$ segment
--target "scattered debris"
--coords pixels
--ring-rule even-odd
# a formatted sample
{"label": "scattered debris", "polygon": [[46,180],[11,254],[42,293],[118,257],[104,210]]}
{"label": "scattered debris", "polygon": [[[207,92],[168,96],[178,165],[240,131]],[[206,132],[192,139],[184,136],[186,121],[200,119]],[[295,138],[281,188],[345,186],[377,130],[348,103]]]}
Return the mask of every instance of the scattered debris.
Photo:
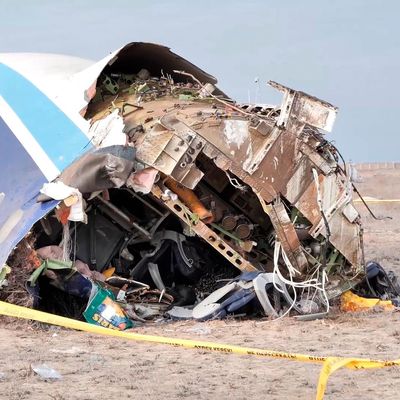
{"label": "scattered debris", "polygon": [[45,364],[31,364],[31,369],[44,380],[57,380],[62,379],[62,375],[59,372]]}
{"label": "scattered debris", "polygon": [[353,291],[347,291],[341,295],[341,310],[346,312],[363,311],[372,309],[379,310],[392,311],[399,307],[400,303],[400,286],[396,276],[392,271],[386,272],[382,266],[376,262],[372,261],[366,264],[366,273],[364,279],[358,285],[354,287]]}
{"label": "scattered debris", "polygon": [[373,308],[386,310],[387,311],[394,311],[395,307],[392,301],[388,300],[381,300],[377,298],[364,298],[359,296],[355,294],[350,291],[347,291],[341,295],[341,310],[345,312],[365,311]]}
{"label": "scattered debris", "polygon": [[93,289],[89,299],[88,307],[83,314],[85,318],[89,323],[93,323],[108,328],[122,330],[133,327],[131,320],[126,315],[120,305],[116,303],[115,298],[111,292],[96,285],[93,285]]}

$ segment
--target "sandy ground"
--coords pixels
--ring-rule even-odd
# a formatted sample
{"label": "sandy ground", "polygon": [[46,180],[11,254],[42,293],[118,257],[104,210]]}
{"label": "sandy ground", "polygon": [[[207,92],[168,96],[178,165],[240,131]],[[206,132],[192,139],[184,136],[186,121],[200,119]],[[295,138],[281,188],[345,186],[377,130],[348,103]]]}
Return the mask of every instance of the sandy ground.
{"label": "sandy ground", "polygon": [[[374,259],[378,261],[388,269],[392,269],[400,276],[400,254],[399,250],[400,236],[400,202],[397,203],[388,203],[370,204],[370,207],[376,216],[381,218],[386,217],[390,217],[393,219],[374,220],[372,216],[366,211],[365,207],[357,203],[358,207],[363,219],[365,236],[364,237],[366,260]],[[380,199],[400,199],[400,170],[392,170],[361,171],[360,174],[362,182],[355,184],[363,195]]]}
{"label": "sandy ground", "polygon": [[[52,399],[56,400],[73,399],[139,398],[164,399],[251,399],[256,398],[279,399],[313,399],[315,395],[320,366],[289,361],[221,354],[96,336],[53,327],[39,330],[27,326],[11,324],[0,328],[0,399]],[[355,356],[369,358],[390,359],[399,358],[400,338],[400,313],[371,312],[333,316],[324,320],[301,322],[291,319],[264,322],[227,320],[202,323],[185,322],[139,328],[139,332],[166,336],[204,340],[268,349],[317,355]],[[362,371],[340,370],[331,377],[325,399],[399,399],[400,371],[398,367],[378,370]],[[398,255],[400,205],[372,205],[378,216],[391,215],[393,220],[377,221],[365,216],[365,242],[367,259],[375,259],[400,273],[400,259]],[[400,173],[395,171],[361,173],[364,181],[358,185],[365,195],[381,198],[400,198]],[[51,382],[42,380],[31,371],[31,363],[45,363],[61,373],[63,379]]]}

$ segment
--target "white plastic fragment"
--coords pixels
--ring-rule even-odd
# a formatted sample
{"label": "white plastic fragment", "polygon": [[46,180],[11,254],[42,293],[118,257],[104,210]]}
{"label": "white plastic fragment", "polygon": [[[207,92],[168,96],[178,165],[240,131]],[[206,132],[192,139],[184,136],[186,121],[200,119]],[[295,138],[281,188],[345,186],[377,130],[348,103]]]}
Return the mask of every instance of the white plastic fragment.
{"label": "white plastic fragment", "polygon": [[60,373],[54,369],[45,364],[31,364],[31,369],[44,380],[57,380],[62,379],[62,377]]}
{"label": "white plastic fragment", "polygon": [[81,192],[77,189],[69,186],[60,181],[55,181],[57,182],[45,183],[40,191],[43,194],[55,200],[64,200],[72,196],[76,196],[76,202],[71,205],[70,212],[68,220],[78,222],[82,222],[86,221],[86,215],[84,211],[84,207],[83,200]]}

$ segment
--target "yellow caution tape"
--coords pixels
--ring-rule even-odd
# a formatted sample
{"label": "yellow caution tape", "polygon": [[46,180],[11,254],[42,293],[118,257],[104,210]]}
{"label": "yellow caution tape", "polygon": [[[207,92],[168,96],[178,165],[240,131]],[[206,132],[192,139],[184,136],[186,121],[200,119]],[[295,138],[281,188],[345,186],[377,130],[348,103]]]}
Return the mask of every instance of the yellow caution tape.
{"label": "yellow caution tape", "polygon": [[289,353],[253,348],[236,346],[204,341],[198,341],[186,339],[180,339],[149,335],[139,334],[131,332],[114,330],[59,316],[24,307],[14,305],[0,301],[0,314],[12,317],[34,320],[40,322],[97,334],[118,337],[126,339],[169,345],[180,347],[244,355],[248,355],[287,360],[323,364],[320,374],[317,389],[316,400],[322,400],[325,392],[329,376],[337,370],[344,367],[352,369],[367,369],[400,366],[400,359],[392,361],[385,361],[353,358],[333,357],[323,357],[306,355],[294,353]]}

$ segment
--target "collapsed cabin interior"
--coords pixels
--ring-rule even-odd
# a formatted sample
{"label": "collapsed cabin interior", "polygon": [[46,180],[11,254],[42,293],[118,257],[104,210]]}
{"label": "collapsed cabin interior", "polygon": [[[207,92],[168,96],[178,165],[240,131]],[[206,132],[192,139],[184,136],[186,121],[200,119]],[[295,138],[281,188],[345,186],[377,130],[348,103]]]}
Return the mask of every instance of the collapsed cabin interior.
{"label": "collapsed cabin interior", "polygon": [[[240,270],[205,241],[190,231],[190,227],[167,209],[160,200],[151,194],[145,195],[138,193],[127,187],[116,189],[109,189],[107,200],[100,194],[88,201],[86,206],[87,222],[70,222],[70,238],[69,259],[74,260],[78,259],[100,273],[112,266],[118,276],[142,282],[160,290],[166,289],[174,298],[173,305],[185,306],[192,305],[206,297],[219,287],[240,274]],[[272,272],[273,268],[274,230],[269,219],[263,211],[257,197],[251,192],[231,186],[228,176],[204,156],[198,159],[198,165],[206,173],[194,192],[202,209],[213,217],[209,224],[219,241],[220,248],[225,242],[260,271]],[[47,216],[36,224],[33,230],[36,238],[36,248],[54,245],[62,245],[63,235],[63,226],[54,213]],[[38,307],[47,310],[51,307],[49,303],[53,303],[51,310],[64,314],[65,304],[61,304],[61,309],[54,304],[54,295],[61,289],[52,289],[48,284],[48,278],[43,276],[39,285],[39,294],[42,289],[46,292],[39,295]],[[86,306],[83,300],[82,307]]]}

